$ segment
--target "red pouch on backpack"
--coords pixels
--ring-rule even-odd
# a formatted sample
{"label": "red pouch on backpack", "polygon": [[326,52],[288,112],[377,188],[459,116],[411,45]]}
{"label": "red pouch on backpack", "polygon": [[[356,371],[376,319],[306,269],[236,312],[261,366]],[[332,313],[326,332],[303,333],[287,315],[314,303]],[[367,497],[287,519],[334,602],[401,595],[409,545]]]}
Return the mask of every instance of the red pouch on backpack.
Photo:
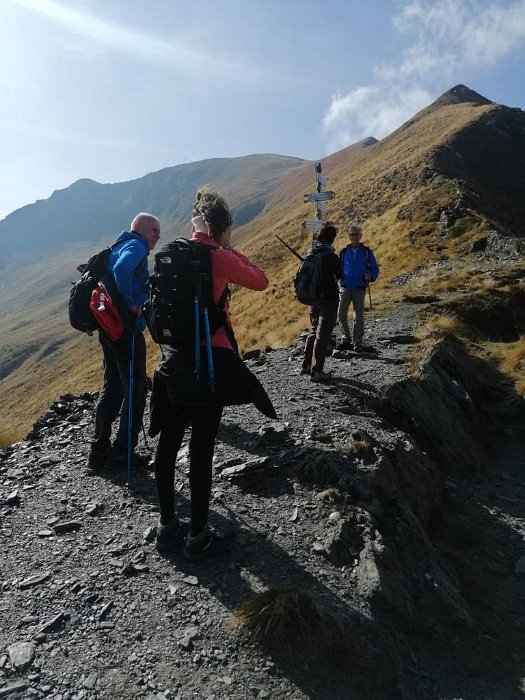
{"label": "red pouch on backpack", "polygon": [[124,328],[124,324],[120,314],[105,286],[102,282],[98,282],[92,293],[89,307],[96,321],[100,328],[108,337],[111,341],[118,341],[122,336]]}

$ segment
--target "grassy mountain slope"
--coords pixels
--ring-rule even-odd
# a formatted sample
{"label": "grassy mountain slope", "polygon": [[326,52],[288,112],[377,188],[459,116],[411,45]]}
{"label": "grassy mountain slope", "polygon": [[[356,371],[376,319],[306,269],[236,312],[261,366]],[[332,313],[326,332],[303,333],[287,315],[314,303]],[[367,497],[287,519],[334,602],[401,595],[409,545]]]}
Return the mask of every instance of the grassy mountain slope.
{"label": "grassy mountain slope", "polygon": [[[380,142],[368,138],[322,160],[323,170],[337,196],[327,206],[326,217],[340,227],[336,248],[346,245],[346,225],[354,219],[364,224],[365,240],[374,249],[381,266],[381,277],[372,289],[376,308],[380,310],[397,301],[431,293],[439,295],[438,312],[448,318],[458,315],[458,309],[494,309],[487,301],[493,294],[505,296],[523,287],[520,257],[506,253],[519,250],[524,210],[520,190],[525,176],[525,114],[493,103],[462,86],[457,86]],[[267,162],[259,171],[247,157],[244,163],[253,167],[242,170],[243,159],[236,159],[237,170],[224,180],[220,162],[207,161],[217,168],[199,174],[223,191],[236,210],[237,225],[243,223],[243,211],[250,220],[236,231],[236,245],[267,270],[271,284],[263,294],[234,289],[232,304],[235,327],[242,349],[288,345],[307,324],[307,308],[294,301],[291,284],[298,262],[273,236],[275,232],[303,253],[311,242],[311,234],[301,228],[302,219],[313,217],[314,206],[303,204],[303,193],[315,190],[314,164],[291,159]],[[78,337],[67,325],[65,291],[73,260],[84,257],[79,245],[74,258],[66,251],[54,257],[50,276],[38,264],[17,273],[23,283],[15,295],[8,289],[0,300],[0,311],[23,308],[28,290],[40,302],[30,311],[4,316],[0,322],[0,383],[4,399],[0,411],[6,431],[17,437],[23,435],[50,400],[67,390],[97,389],[99,385],[101,360],[96,341]],[[165,184],[166,190],[176,192],[163,210],[165,238],[187,223],[195,186]],[[510,354],[514,357],[510,370],[525,374],[520,319],[512,348],[483,347],[486,352],[499,359]],[[157,353],[152,347],[149,354],[150,368],[154,365]],[[483,323],[475,339],[484,344]],[[148,208],[158,213],[154,197]],[[199,178],[191,170],[191,184]],[[156,192],[151,180],[151,197]],[[483,249],[490,254],[480,259]]]}
{"label": "grassy mountain slope", "polygon": [[[323,160],[323,167],[337,196],[328,206],[327,217],[341,228],[337,248],[346,244],[345,232],[349,221],[364,222],[366,240],[374,249],[382,267],[381,276],[373,289],[374,297],[385,302],[400,296],[390,285],[395,278],[448,259],[458,259],[460,252],[487,234],[492,227],[508,231],[506,211],[518,211],[522,204],[514,189],[515,174],[500,169],[497,183],[487,165],[500,147],[504,153],[514,148],[515,170],[523,177],[525,173],[525,138],[511,139],[495,123],[520,121],[525,126],[525,114],[489,103],[482,99],[478,102],[435,103],[380,142],[357,150],[353,146]],[[303,166],[281,189],[281,201],[275,201],[267,216],[254,221],[242,235],[249,253],[260,257],[264,266],[272,270],[272,284],[262,300],[243,290],[236,295],[237,313],[249,345],[264,337],[274,344],[291,342],[298,329],[306,325],[306,309],[302,314],[293,299],[290,283],[297,265],[295,260],[270,234],[275,231],[298,249],[304,251],[310,242],[310,235],[300,229],[300,221],[313,210],[312,205],[302,205],[302,192],[307,183],[298,180],[307,166]],[[464,163],[463,180],[456,167],[448,169],[447,155],[455,153],[455,161]],[[275,306],[277,302],[283,324],[275,325]],[[308,170],[312,189],[313,167]],[[447,223],[443,223],[443,213],[447,213]]]}
{"label": "grassy mountain slope", "polygon": [[0,222],[0,238],[3,242],[3,266],[10,263],[18,268],[26,258],[34,259],[75,242],[97,240],[127,229],[132,218],[139,211],[152,211],[163,221],[165,234],[181,235],[187,231],[195,191],[201,185],[211,181],[228,196],[239,225],[247,223],[264,207],[267,193],[277,187],[280,180],[304,162],[297,158],[268,154],[233,158],[217,158],[166,168],[132,181],[113,184],[103,184],[87,179],[80,180],[65,189],[54,192],[49,198],[16,210]]}

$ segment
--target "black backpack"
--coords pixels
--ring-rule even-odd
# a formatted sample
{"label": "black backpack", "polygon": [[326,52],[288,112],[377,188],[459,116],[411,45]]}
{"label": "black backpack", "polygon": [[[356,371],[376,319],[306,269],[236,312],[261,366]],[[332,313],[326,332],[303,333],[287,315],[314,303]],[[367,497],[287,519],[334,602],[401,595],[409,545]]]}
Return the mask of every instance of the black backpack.
{"label": "black backpack", "polygon": [[[109,258],[113,249],[119,246],[129,239],[124,239],[100,251],[91,257],[85,265],[81,265],[77,268],[81,275],[79,280],[71,288],[68,307],[70,324],[75,329],[91,335],[99,326],[90,308],[90,303],[92,294],[99,282],[103,282],[127,328],[127,335],[132,329],[132,323],[133,317],[117,289],[113,275],[108,273]],[[147,263],[147,254],[134,272],[133,276],[139,274]]]}
{"label": "black backpack", "polygon": [[195,347],[196,331],[202,341],[206,339],[206,331],[203,311],[207,309],[209,328],[211,337],[220,327],[224,328],[235,349],[236,345],[231,329],[228,324],[224,305],[229,293],[227,285],[219,301],[216,305],[213,296],[211,261],[213,253],[212,247],[182,237],[166,244],[155,254],[153,275],[149,277],[150,297],[144,308],[144,315],[151,335],[155,343],[169,345],[183,350]]}
{"label": "black backpack", "polygon": [[294,281],[295,295],[298,301],[303,304],[310,305],[322,299],[321,285],[322,263],[322,256],[330,251],[324,251],[316,245],[309,250],[298,268]]}
{"label": "black backpack", "polygon": [[79,331],[88,333],[90,336],[98,327],[97,323],[89,307],[92,293],[107,271],[110,254],[114,246],[109,246],[91,257],[86,265],[77,268],[81,273],[81,278],[71,287],[69,302],[69,320],[72,327]]}

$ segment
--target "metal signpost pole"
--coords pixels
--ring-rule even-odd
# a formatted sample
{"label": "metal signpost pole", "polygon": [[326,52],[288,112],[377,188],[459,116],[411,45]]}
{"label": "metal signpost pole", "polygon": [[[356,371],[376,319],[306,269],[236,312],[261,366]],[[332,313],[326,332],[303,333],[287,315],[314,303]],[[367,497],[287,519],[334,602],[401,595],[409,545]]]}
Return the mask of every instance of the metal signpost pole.
{"label": "metal signpost pole", "polygon": [[316,219],[307,219],[302,223],[302,227],[307,230],[312,232],[313,241],[315,241],[316,236],[324,222],[323,217],[326,207],[326,202],[334,198],[335,194],[333,191],[323,191],[323,187],[327,182],[326,178],[322,175],[322,166],[320,161],[315,164],[316,184],[316,192],[305,194],[303,198],[304,203],[314,203],[316,208]]}

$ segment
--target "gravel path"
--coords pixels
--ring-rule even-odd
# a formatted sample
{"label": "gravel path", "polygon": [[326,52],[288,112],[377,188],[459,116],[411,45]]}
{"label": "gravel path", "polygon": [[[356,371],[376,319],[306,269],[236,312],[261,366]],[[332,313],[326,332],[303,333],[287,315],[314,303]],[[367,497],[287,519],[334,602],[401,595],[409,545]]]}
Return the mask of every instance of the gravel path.
{"label": "gravel path", "polygon": [[[404,387],[409,380],[403,354],[412,341],[411,310],[400,306],[394,318],[370,320],[369,339],[381,350],[377,357],[340,356],[327,360],[335,379],[328,385],[315,385],[299,374],[301,349],[277,350],[248,361],[273,398],[280,420],[269,421],[251,407],[228,408],[219,434],[211,508],[214,522],[234,522],[239,537],[231,554],[189,565],[178,551],[160,556],[150,538],[158,514],[152,472],[135,473],[129,490],[123,474],[91,473],[84,466],[92,426],[95,396],[63,396],[38,423],[28,439],[0,454],[0,542],[4,553],[0,565],[0,697],[93,700],[100,698],[232,698],[363,698],[388,699],[519,698],[525,643],[524,608],[524,427],[517,413],[491,443],[498,457],[486,450],[486,463],[476,472],[452,471],[422,445],[418,431],[405,430],[381,407],[390,387]],[[283,618],[284,634],[259,638],[233,625],[235,609],[267,590],[304,592],[305,619],[288,612]],[[182,451],[175,479],[182,517],[188,516],[187,445]]]}

